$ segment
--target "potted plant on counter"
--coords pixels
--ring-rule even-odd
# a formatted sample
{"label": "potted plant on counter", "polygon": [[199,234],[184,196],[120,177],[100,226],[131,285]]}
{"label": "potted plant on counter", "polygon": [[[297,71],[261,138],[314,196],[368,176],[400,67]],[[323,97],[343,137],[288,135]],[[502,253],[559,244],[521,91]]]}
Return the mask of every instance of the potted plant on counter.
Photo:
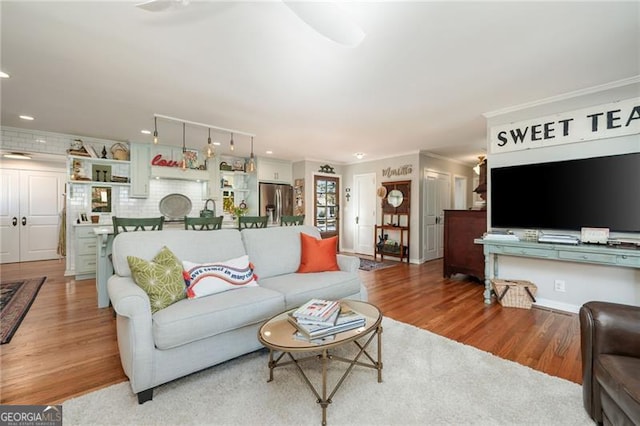
{"label": "potted plant on counter", "polygon": [[239,218],[247,213],[248,209],[246,205],[247,204],[241,203],[240,205],[232,207],[231,210],[233,217],[234,220],[238,219],[238,228],[239,226]]}

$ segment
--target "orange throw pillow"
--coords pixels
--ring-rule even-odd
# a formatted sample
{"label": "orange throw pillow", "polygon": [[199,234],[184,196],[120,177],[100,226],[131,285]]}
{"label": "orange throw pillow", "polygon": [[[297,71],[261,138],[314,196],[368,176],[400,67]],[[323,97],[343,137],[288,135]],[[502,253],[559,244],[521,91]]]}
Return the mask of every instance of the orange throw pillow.
{"label": "orange throw pillow", "polygon": [[300,265],[297,271],[299,273],[319,272],[330,271],[336,271],[340,270],[337,261],[336,251],[337,245],[337,237],[333,237],[325,239],[318,239],[305,233],[301,233],[301,258]]}

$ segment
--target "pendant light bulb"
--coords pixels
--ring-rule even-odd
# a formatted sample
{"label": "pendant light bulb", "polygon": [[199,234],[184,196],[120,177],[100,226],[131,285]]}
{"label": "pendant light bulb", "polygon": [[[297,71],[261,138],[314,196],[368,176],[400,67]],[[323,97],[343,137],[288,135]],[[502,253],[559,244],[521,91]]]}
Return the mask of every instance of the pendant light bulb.
{"label": "pendant light bulb", "polygon": [[156,144],[158,143],[158,139],[157,122],[157,117],[154,117],[154,128],[153,139],[153,143]]}
{"label": "pendant light bulb", "polygon": [[186,152],[186,142],[185,133],[186,125],[183,121],[183,145],[182,150],[183,154],[181,164],[180,166],[182,171],[186,171],[187,167]]}
{"label": "pendant light bulb", "polygon": [[230,150],[233,151],[234,151],[235,146],[234,148],[233,132],[232,134],[231,132],[230,146]]}
{"label": "pendant light bulb", "polygon": [[215,156],[215,152],[214,148],[210,134],[211,134],[211,130],[209,127],[208,131],[208,135],[207,144],[205,147],[204,152],[206,158],[209,159],[213,158]]}
{"label": "pendant light bulb", "polygon": [[253,147],[253,135],[251,138],[251,147],[250,158],[248,164],[248,172],[252,173],[255,172],[256,168],[255,160],[254,156]]}

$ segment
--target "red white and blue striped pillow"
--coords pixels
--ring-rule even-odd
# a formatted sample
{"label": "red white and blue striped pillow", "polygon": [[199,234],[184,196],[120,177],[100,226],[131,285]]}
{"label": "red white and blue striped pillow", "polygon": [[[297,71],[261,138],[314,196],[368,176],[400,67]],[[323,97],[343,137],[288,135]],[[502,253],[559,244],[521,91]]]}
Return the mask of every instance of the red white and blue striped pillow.
{"label": "red white and blue striped pillow", "polygon": [[253,266],[249,261],[248,255],[220,262],[198,264],[187,261],[182,262],[184,269],[184,276],[187,287],[187,297],[191,299],[239,288],[246,287],[258,286],[256,276],[253,272]]}

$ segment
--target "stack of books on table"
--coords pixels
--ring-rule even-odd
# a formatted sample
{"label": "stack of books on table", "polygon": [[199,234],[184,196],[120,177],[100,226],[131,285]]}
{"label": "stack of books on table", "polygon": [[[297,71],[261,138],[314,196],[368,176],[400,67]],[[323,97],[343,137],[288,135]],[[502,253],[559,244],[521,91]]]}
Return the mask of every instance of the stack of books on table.
{"label": "stack of books on table", "polygon": [[327,341],[332,340],[335,334],[364,326],[366,322],[365,317],[354,311],[345,304],[335,301],[330,301],[319,299],[313,299],[291,313],[288,320],[297,328],[298,337],[309,340],[318,341],[322,340]]}

